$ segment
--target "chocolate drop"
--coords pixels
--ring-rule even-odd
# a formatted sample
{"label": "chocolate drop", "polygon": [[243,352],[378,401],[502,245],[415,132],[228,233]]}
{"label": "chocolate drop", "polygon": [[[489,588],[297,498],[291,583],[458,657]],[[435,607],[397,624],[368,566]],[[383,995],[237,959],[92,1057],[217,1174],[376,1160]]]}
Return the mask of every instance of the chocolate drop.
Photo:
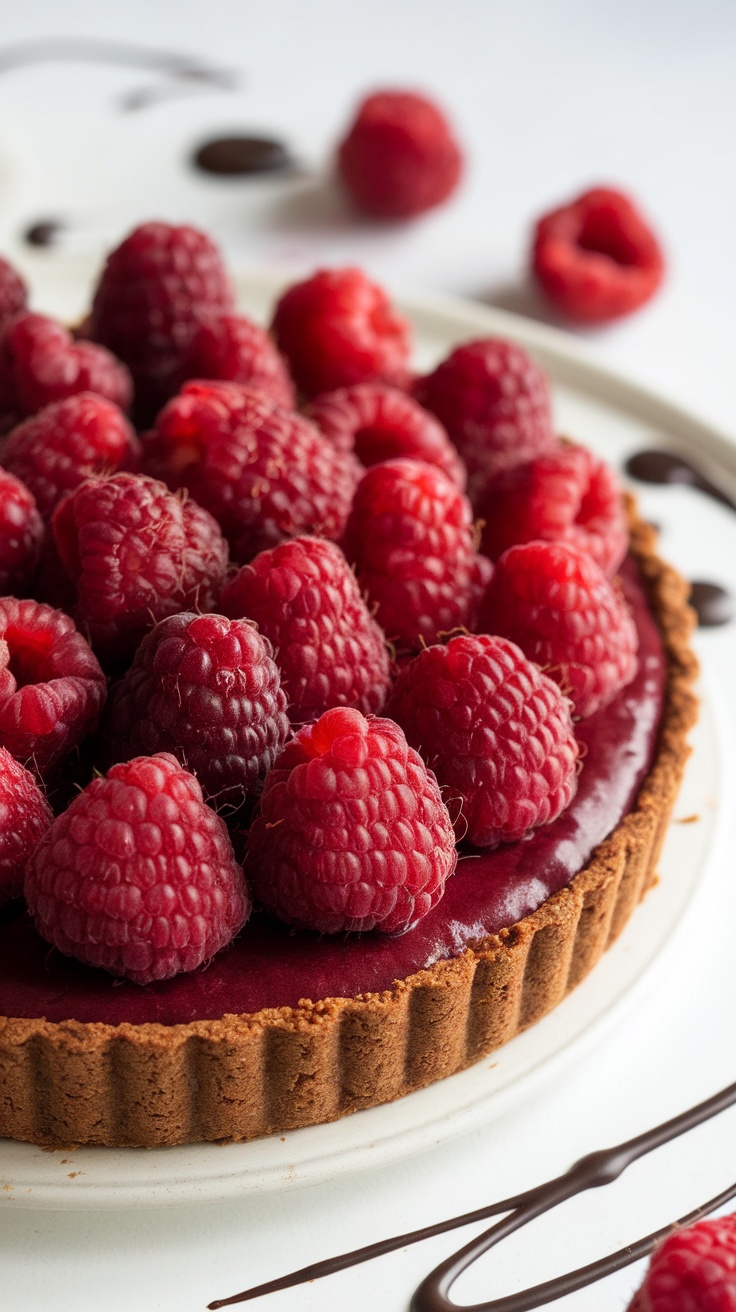
{"label": "chocolate drop", "polygon": [[697,613],[699,627],[714,627],[729,623],[733,620],[735,611],[733,596],[726,590],[720,586],[706,581],[698,581],[692,582],[689,603]]}
{"label": "chocolate drop", "polygon": [[286,146],[277,139],[248,136],[214,138],[199,147],[192,156],[192,164],[201,171],[222,176],[246,176],[284,171],[293,167],[293,160]]}
{"label": "chocolate drop", "polygon": [[46,219],[31,224],[24,230],[23,239],[27,244],[36,247],[48,247],[54,245],[65,226],[60,220]]}

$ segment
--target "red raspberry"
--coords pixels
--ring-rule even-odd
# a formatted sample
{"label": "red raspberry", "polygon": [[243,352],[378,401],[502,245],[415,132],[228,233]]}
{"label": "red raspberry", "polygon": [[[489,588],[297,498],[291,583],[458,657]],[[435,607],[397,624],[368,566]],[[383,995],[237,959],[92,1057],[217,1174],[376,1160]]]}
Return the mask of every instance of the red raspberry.
{"label": "red raspberry", "polygon": [[27,291],[26,286],[22,278],[8,261],[0,256],[0,327],[12,316],[25,309],[27,301]]}
{"label": "red raspberry", "polygon": [[308,409],[309,416],[339,450],[355,453],[363,466],[368,467],[396,457],[406,457],[424,461],[441,469],[464,491],[466,480],[464,466],[441,424],[402,390],[379,383],[364,383],[318,396]]}
{"label": "red raspberry", "polygon": [[575,200],[543,216],[536,225],[532,257],[534,273],[552,303],[571,319],[584,323],[602,323],[630,313],[651,298],[662,282],[665,267],[663,254],[654,233],[631,199],[617,190],[599,187],[585,192]]}
{"label": "red raspberry", "polygon": [[276,403],[286,409],[293,409],[295,405],[295,389],[285,364],[268,332],[244,316],[224,315],[204,322],[198,327],[185,363],[181,382],[191,379],[205,379],[238,382],[263,391]]}
{"label": "red raspberry", "polygon": [[200,615],[184,612],[161,621],[141,642],[130,670],[112,691],[103,723],[103,748],[106,760],[112,763],[158,752],[171,752],[198,778],[206,800],[235,809],[257,789],[285,742],[289,732],[285,692],[281,689],[279,672],[267,644],[251,623],[213,614]]}
{"label": "red raspberry", "polygon": [[162,484],[144,476],[121,473],[107,479],[91,478],[69,494],[58,506],[51,525],[62,564],[76,588],[75,615],[103,661],[120,665],[132,656],[144,634],[161,619],[185,609],[211,610],[221,590],[227,565],[227,547],[213,518],[195,502],[175,496]]}
{"label": "red raspberry", "polygon": [[675,1229],[654,1251],[643,1283],[630,1305],[629,1312],[730,1312],[736,1307],[736,1215],[727,1215],[703,1221],[683,1229]]}
{"label": "red raspberry", "polygon": [[58,502],[69,492],[92,475],[137,467],[140,456],[140,447],[132,427],[116,405],[90,392],[83,392],[47,407],[18,426],[9,434],[0,453],[1,464],[22,480],[35,496],[39,511],[44,519],[49,519]]}
{"label": "red raspberry", "polygon": [[301,537],[260,554],[225,586],[220,605],[226,615],[250,617],[273,645],[289,703],[291,722],[301,723],[316,719],[325,711],[336,706],[351,706],[366,714],[376,714],[383,708],[390,684],[389,660],[383,633],[366,608],[354,576],[338,546],[322,539]]}
{"label": "red raspberry", "polygon": [[442,203],[456,189],[463,167],[461,150],[444,115],[431,100],[411,92],[384,91],[373,94],[363,101],[348,134],[339,147],[338,170],[342,181],[359,209],[377,218],[398,218],[414,216]]}
{"label": "red raspberry", "polygon": [[23,872],[27,861],[41,838],[52,822],[53,814],[34,777],[4,748],[0,746],[0,907],[10,900],[21,895],[23,890]]}
{"label": "red raspberry", "polygon": [[393,309],[384,291],[356,267],[337,270],[320,270],[308,279],[289,287],[277,303],[272,326],[279,350],[285,355],[296,384],[307,396],[374,379],[400,385],[405,380],[409,355],[409,325]]}
{"label": "red raspberry", "polygon": [[389,703],[388,712],[402,726],[409,742],[435,772],[455,822],[456,835],[482,848],[523,839],[536,827],[551,822],[567,808],[576,792],[578,749],[573,730],[570,704],[557,687],[511,642],[498,637],[466,635],[453,638],[446,646],[434,645],[421,652],[400,674]]}
{"label": "red raspberry", "polygon": [[106,695],[106,681],[98,662],[84,639],[66,614],[33,600],[18,600],[9,597],[0,599],[0,741],[14,756],[44,777],[86,737],[94,732]]}
{"label": "red raspberry", "polygon": [[22,594],[28,590],[34,578],[39,560],[44,534],[43,523],[39,514],[34,497],[28,488],[12,474],[0,469],[0,594]]}
{"label": "red raspberry", "polygon": [[34,414],[46,406],[83,392],[92,392],[114,403],[124,410],[129,408],[132,398],[132,382],[128,369],[104,347],[88,341],[75,342],[70,333],[62,324],[38,314],[23,312],[12,319],[4,329],[0,343],[0,391],[5,409],[21,416]]}
{"label": "red raspberry", "polygon": [[433,372],[418,380],[414,388],[419,402],[439,418],[466,464],[469,480],[469,494],[473,501],[493,477],[514,464],[536,457],[554,446],[550,393],[546,375],[520,345],[498,339],[486,338],[460,345]]}
{"label": "red raspberry", "polygon": [[607,704],[636,675],[638,638],[634,623],[622,595],[614,589],[591,557],[573,546],[555,543],[533,542],[508,549],[497,563],[481,612],[479,628],[487,632],[503,634],[514,642],[569,694],[578,715],[584,718]]}
{"label": "red raspberry", "polygon": [[511,546],[536,539],[565,542],[588,552],[610,578],[616,573],[627,551],[628,535],[620,484],[614,471],[584,447],[560,444],[556,450],[510,469],[495,479],[478,508],[483,522],[482,549],[495,559]]}
{"label": "red raspberry", "polygon": [[345,534],[345,554],[356,569],[358,581],[388,638],[400,647],[415,651],[424,643],[436,642],[438,634],[472,623],[478,580],[471,506],[451,480],[433,466],[410,460],[393,460],[369,469],[357,487]]}
{"label": "red raspberry", "polygon": [[184,486],[216,518],[229,542],[233,558],[241,562],[291,536],[309,532],[335,539],[342,534],[358,475],[358,464],[342,454],[304,417],[284,411],[261,392],[235,383],[191,382],[161,412],[155,432],[144,443],[144,468],[174,489]]}
{"label": "red raspberry", "polygon": [[248,894],[223,821],[204,803],[198,781],[167,753],[115,765],[105,777],[96,778],[52,824],[27,866],[24,892],[39,933],[64,954],[142,985],[195,969],[228,944],[246,921],[250,908]]}
{"label": "red raspberry", "polygon": [[366,720],[356,709],[334,708],[303,730],[289,743],[266,780],[260,811],[249,833],[245,869],[252,879],[254,890],[267,909],[288,924],[325,933],[377,930],[390,934],[405,933],[439,902],[457,861],[452,826],[435,778],[408,744],[401,729],[389,719]]}
{"label": "red raspberry", "polygon": [[97,288],[84,334],[108,347],[131,368],[136,387],[136,410],[142,422],[148,422],[177,389],[184,361],[195,337],[199,320],[231,312],[234,295],[218,249],[209,236],[189,226],[175,227],[163,222],[149,222],[135,229],[109,256]]}

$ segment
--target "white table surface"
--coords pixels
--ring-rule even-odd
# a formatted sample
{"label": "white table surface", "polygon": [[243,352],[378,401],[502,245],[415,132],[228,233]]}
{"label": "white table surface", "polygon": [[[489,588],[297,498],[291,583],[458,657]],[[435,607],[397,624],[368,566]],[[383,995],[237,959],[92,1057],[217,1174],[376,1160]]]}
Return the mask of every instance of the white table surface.
{"label": "white table surface", "polygon": [[[70,221],[62,251],[96,254],[144,217],[190,220],[213,229],[233,262],[295,268],[354,260],[396,287],[451,290],[544,316],[522,276],[529,230],[536,214],[595,181],[619,183],[637,195],[664,237],[671,263],[668,284],[656,301],[628,322],[586,336],[599,358],[687,403],[736,439],[733,125],[736,120],[736,8],[726,0],[514,0],[373,0],[369,3],[308,0],[129,0],[123,5],[30,0],[3,11],[2,44],[53,34],[112,37],[192,54],[243,75],[239,91],[201,89],[135,113],[119,113],[120,95],[161,81],[132,69],[46,64],[0,75],[0,249],[23,262],[40,291],[53,253],[24,250],[17,236],[30,221],[56,217]],[[0,1211],[0,1306],[10,1312],[199,1312],[209,1300],[340,1250],[429,1222],[536,1184],[587,1152],[644,1129],[736,1079],[736,957],[731,946],[736,907],[732,829],[713,889],[719,909],[702,900],[693,915],[692,945],[643,996],[635,1019],[544,1092],[485,1130],[394,1167],[295,1193],[155,1213],[97,1214]],[[455,1295],[471,1302],[536,1281],[612,1250],[695,1206],[730,1183],[736,1159],[736,1113],[731,1112],[637,1167],[606,1191],[578,1199],[515,1238],[458,1284]],[[469,155],[468,178],[456,199],[435,214],[407,226],[376,227],[350,220],[324,180],[327,156],[360,92],[382,84],[418,86],[435,93],[451,111]],[[366,1267],[272,1297],[266,1308],[402,1312],[422,1274],[460,1243],[465,1231],[392,1255]],[[186,168],[187,153],[202,139],[228,129],[273,131],[292,142],[306,170],[300,179],[251,182],[209,179]],[[736,587],[736,525],[714,509],[719,527],[710,540],[693,492],[652,489],[643,500],[682,566]],[[720,698],[726,737],[736,730],[736,626],[699,635],[698,648]],[[563,1312],[622,1310],[640,1272],[633,1268],[557,1304]]]}

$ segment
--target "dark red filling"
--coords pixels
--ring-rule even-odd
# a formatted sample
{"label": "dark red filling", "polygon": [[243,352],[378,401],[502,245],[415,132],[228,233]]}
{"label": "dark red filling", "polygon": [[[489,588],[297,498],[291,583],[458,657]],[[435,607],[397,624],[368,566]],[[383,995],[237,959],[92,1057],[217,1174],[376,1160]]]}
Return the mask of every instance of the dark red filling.
{"label": "dark red filling", "polygon": [[520,919],[569,882],[631,806],[652,759],[662,709],[665,668],[661,639],[630,561],[623,568],[624,589],[634,613],[641,645],[638,676],[609,707],[579,724],[579,737],[586,753],[577,796],[569,809],[553,824],[535,832],[529,840],[502,847],[490,853],[464,853],[439,905],[414,929],[397,939],[374,935],[328,938],[306,933],[294,933],[256,912],[240,937],[204,969],[163,983],[142,986],[120,981],[63,957],[41,940],[21,908],[9,911],[0,920],[0,1014],[22,1018],[46,1017],[49,1021],[185,1023],[195,1019],[216,1019],[228,1013],[244,1013],[330,996],[348,996],[389,988],[394,981],[460,952],[467,945]]}

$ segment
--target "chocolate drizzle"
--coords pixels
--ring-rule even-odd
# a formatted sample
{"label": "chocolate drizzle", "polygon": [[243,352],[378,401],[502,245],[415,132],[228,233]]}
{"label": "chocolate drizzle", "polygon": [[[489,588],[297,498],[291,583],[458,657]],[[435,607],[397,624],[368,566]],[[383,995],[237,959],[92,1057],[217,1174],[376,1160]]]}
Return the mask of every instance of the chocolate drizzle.
{"label": "chocolate drizzle", "polygon": [[[452,1286],[461,1273],[498,1242],[539,1216],[581,1192],[606,1185],[617,1179],[633,1162],[736,1104],[736,1084],[732,1084],[712,1097],[659,1126],[614,1147],[584,1156],[562,1175],[524,1193],[459,1216],[319,1262],[208,1305],[209,1310],[223,1308],[329,1275],[420,1241],[504,1212],[510,1214],[438,1266],[423,1280],[413,1296],[411,1312],[456,1312],[459,1306],[448,1297]],[[736,1182],[687,1215],[604,1258],[522,1292],[462,1308],[462,1312],[526,1312],[586,1286],[646,1256],[675,1226],[690,1225],[736,1197]]]}
{"label": "chocolate drizzle", "polygon": [[225,177],[237,177],[284,172],[294,167],[292,158],[285,144],[278,139],[255,136],[239,135],[212,139],[199,146],[192,156],[192,163],[199,171]]}
{"label": "chocolate drizzle", "polygon": [[687,459],[678,453],[656,448],[639,451],[629,457],[625,465],[626,472],[632,477],[643,482],[662,485],[685,485],[699,490],[735,511],[736,503],[728,494],[715,484]]}

